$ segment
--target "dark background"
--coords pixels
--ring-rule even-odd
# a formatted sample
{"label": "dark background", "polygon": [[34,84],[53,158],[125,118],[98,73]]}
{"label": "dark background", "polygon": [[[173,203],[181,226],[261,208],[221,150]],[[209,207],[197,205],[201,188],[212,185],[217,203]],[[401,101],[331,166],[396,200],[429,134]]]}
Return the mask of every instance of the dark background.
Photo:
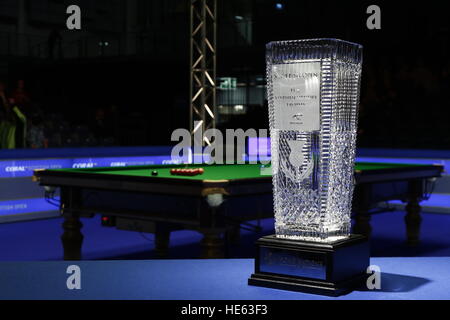
{"label": "dark background", "polygon": [[[43,130],[47,147],[168,145],[173,129],[189,126],[189,0],[98,0],[74,1],[52,0],[0,0],[0,80],[7,85],[6,95],[12,95],[18,80],[23,80],[31,102],[22,108],[30,124]],[[218,77],[236,77],[240,88],[260,88],[263,83],[265,64],[265,43],[275,40],[332,37],[364,44],[364,59],[358,147],[445,149],[450,148],[449,103],[449,5],[441,1],[415,2],[403,1],[238,0],[218,0]],[[243,112],[221,117],[218,128],[268,128],[267,111],[262,101],[248,100]],[[77,3],[82,9],[82,31],[66,30],[66,6]],[[370,30],[366,27],[367,7],[375,3],[381,7],[381,30]],[[233,106],[235,100],[228,94],[219,99],[224,106]],[[61,42],[49,42],[50,33],[57,29]],[[282,9],[277,9],[276,3],[282,4]]]}

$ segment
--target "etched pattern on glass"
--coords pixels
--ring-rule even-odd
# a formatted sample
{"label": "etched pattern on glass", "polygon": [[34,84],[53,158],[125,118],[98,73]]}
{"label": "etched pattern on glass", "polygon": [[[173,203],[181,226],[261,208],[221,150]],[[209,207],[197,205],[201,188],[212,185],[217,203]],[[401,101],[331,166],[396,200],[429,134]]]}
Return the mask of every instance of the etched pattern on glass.
{"label": "etched pattern on glass", "polygon": [[[272,160],[276,235],[282,237],[318,241],[332,241],[349,236],[352,198],[354,183],[353,179],[357,121],[362,60],[362,47],[356,44],[333,39],[306,40],[274,42],[267,44],[267,69],[269,113],[272,142]],[[280,97],[274,97],[273,67],[285,64],[303,63],[305,62],[320,63],[320,130],[302,131],[302,125],[296,130],[285,130],[279,126],[280,121],[276,116],[280,117],[280,105],[275,100]]]}

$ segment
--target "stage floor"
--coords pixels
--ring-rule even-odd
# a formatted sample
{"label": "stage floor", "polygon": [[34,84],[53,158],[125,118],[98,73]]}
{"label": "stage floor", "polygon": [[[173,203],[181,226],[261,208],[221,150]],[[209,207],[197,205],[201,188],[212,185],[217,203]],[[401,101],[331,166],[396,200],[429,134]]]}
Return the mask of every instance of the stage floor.
{"label": "stage floor", "polygon": [[[322,300],[327,299],[350,300],[450,299],[450,281],[447,274],[450,269],[450,257],[429,257],[425,258],[371,258],[371,265],[377,265],[381,270],[381,289],[356,291],[336,298],[257,287],[247,285],[247,280],[253,270],[254,263],[253,259],[205,260],[162,260],[140,261],[83,261],[74,263],[68,262],[23,262],[19,263],[7,262],[0,263],[0,282],[2,286],[0,293],[0,299],[16,299],[37,300],[59,299],[135,300]],[[67,267],[74,264],[79,265],[81,272],[81,290],[68,290],[66,284],[69,275],[66,273]]]}

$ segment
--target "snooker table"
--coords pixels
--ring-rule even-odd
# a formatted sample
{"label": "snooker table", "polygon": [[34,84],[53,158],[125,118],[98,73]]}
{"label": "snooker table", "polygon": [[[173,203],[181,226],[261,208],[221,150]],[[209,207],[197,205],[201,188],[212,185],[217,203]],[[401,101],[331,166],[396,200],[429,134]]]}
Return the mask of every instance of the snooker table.
{"label": "snooker table", "polygon": [[[273,216],[272,191],[272,181],[270,171],[262,170],[260,164],[244,164],[240,165],[161,165],[130,167],[42,170],[35,170],[33,178],[49,190],[60,187],[60,211],[64,218],[62,240],[65,260],[81,260],[81,250],[83,239],[81,217],[92,217],[96,214],[102,214],[102,224],[121,229],[155,234],[155,251],[158,257],[164,257],[167,253],[171,232],[180,229],[196,230],[204,235],[201,244],[203,258],[219,258],[224,257],[227,242],[239,240],[239,228],[259,228],[247,222]],[[443,170],[441,165],[425,165],[370,163],[355,163],[355,188],[353,206],[355,223],[353,232],[370,236],[370,210],[382,201],[401,200],[407,203],[405,219],[408,244],[414,245],[418,244],[421,219],[420,201],[426,196],[430,180],[440,176]],[[174,176],[169,173],[172,168],[199,168],[204,168],[204,174],[195,176]],[[152,175],[155,170],[158,176]]]}

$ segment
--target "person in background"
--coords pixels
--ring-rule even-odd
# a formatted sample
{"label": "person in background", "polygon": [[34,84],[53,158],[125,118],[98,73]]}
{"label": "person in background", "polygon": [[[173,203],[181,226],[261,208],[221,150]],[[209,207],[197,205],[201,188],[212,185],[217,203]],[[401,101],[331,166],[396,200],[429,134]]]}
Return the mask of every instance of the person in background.
{"label": "person in background", "polygon": [[36,115],[30,119],[29,124],[29,128],[27,134],[27,142],[29,147],[33,149],[47,148],[48,144],[44,134],[44,130],[43,125],[41,118],[37,115]]}
{"label": "person in background", "polygon": [[4,120],[6,110],[7,100],[5,92],[5,86],[3,82],[0,82],[0,122]]}
{"label": "person in background", "polygon": [[21,149],[26,147],[27,125],[27,119],[18,106],[14,98],[9,98],[8,101],[11,108],[13,120],[13,124],[15,128],[14,135],[14,148]]}
{"label": "person in background", "polygon": [[27,148],[27,120],[29,116],[33,111],[30,97],[28,93],[25,89],[25,80],[18,80],[17,85],[15,89],[11,95],[11,100],[10,104],[12,108],[14,118],[16,127],[15,138],[15,148]]}
{"label": "person in background", "polygon": [[15,101],[15,103],[25,115],[27,115],[31,113],[31,100],[29,95],[25,89],[25,81],[23,80],[18,80],[16,89],[12,92],[11,96]]}
{"label": "person in background", "polygon": [[13,121],[13,125],[15,129],[14,132],[14,148],[26,148],[27,124],[27,119],[18,106],[14,98],[9,98],[8,101],[11,108]]}
{"label": "person in background", "polygon": [[10,101],[7,97],[5,90],[5,85],[2,83],[0,83],[0,149],[15,149],[15,131],[16,129],[14,121],[14,117],[12,109],[10,105]]}

